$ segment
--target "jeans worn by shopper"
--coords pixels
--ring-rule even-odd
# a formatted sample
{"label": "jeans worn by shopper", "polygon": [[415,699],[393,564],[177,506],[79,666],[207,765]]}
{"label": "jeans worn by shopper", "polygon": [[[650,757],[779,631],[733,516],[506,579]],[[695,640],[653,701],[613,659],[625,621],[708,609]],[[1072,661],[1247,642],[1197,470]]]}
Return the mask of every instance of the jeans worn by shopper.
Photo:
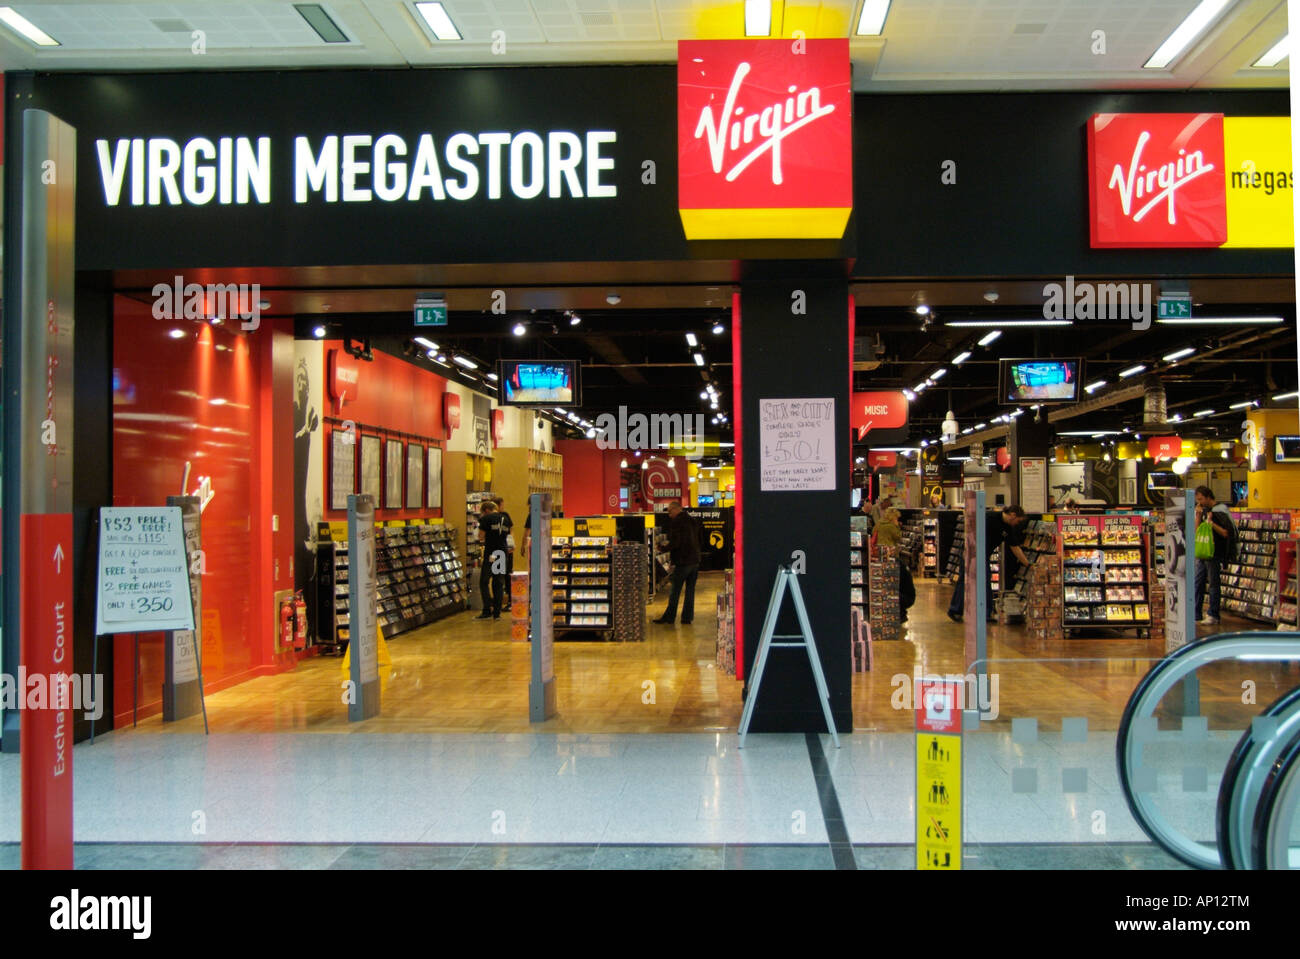
{"label": "jeans worn by shopper", "polygon": [[[958,566],[958,579],[949,606],[949,614],[959,617],[964,616],[965,588],[965,562]],[[985,580],[987,600],[986,611],[988,616],[993,616],[995,612],[995,603],[993,591],[992,577],[986,574]]]}
{"label": "jeans worn by shopper", "polygon": [[480,592],[484,615],[491,615],[495,618],[499,617],[503,607],[506,585],[506,578],[504,574],[493,574],[486,567],[481,570],[480,577]]}
{"label": "jeans worn by shopper", "polygon": [[682,606],[681,623],[690,623],[693,619],[695,589],[699,568],[699,564],[687,566],[674,566],[671,575],[671,589],[668,607],[662,618],[666,621],[671,621],[675,618],[680,594],[685,584],[685,595]]}
{"label": "jeans worn by shopper", "polygon": [[1221,594],[1220,585],[1220,561],[1212,559],[1200,559],[1196,560],[1195,585],[1195,620],[1202,620],[1202,612],[1208,586],[1209,602],[1209,618],[1219,619]]}

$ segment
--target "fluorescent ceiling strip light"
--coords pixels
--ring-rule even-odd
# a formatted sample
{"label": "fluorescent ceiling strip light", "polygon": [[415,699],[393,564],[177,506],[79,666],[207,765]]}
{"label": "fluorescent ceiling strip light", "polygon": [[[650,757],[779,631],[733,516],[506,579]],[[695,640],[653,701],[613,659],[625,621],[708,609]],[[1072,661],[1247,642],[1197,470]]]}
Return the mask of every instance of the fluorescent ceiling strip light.
{"label": "fluorescent ceiling strip light", "polygon": [[1229,409],[1240,409],[1256,406],[1256,401],[1251,400],[1235,404],[1230,405]]}
{"label": "fluorescent ceiling strip light", "polygon": [[705,364],[704,358],[701,353],[697,352],[693,354],[693,359],[695,363],[698,367],[703,367]]}
{"label": "fluorescent ceiling strip light", "polygon": [[452,356],[452,361],[461,366],[469,370],[475,370],[478,368],[478,364],[460,355]]}
{"label": "fluorescent ceiling strip light", "polygon": [[971,354],[969,351],[963,351],[953,358],[952,363],[955,366],[961,365],[965,361],[970,358]]}
{"label": "fluorescent ceiling strip light", "polygon": [[940,368],[930,375],[929,379],[932,381],[936,381],[948,373],[946,368]]}
{"label": "fluorescent ceiling strip light", "polygon": [[972,320],[946,321],[944,325],[948,327],[961,327],[984,328],[996,326],[1001,327],[1049,327],[1072,326],[1074,321],[1065,319],[1057,320],[1044,319],[1026,320],[1001,320]]}
{"label": "fluorescent ceiling strip light", "polygon": [[1177,423],[1182,421],[1181,414],[1174,414],[1168,418],[1168,422],[1173,423]]}
{"label": "fluorescent ceiling strip light", "polygon": [[913,392],[917,394],[921,393],[930,385],[928,381],[917,385],[913,388]]}
{"label": "fluorescent ceiling strip light", "polygon": [[1194,418],[1200,418],[1209,416],[1214,415],[1216,411],[1212,409],[1208,409],[1194,413]]}
{"label": "fluorescent ceiling strip light", "polygon": [[429,350],[437,351],[439,348],[438,344],[431,341],[426,338],[417,336],[413,338],[415,343],[419,344]]}
{"label": "fluorescent ceiling strip light", "polygon": [[689,346],[694,347],[698,346],[698,341],[696,335],[692,332],[687,332],[685,336]]}
{"label": "fluorescent ceiling strip light", "polygon": [[1229,317],[1179,318],[1157,319],[1156,323],[1168,325],[1195,325],[1202,326],[1225,325],[1259,325],[1284,323],[1284,318],[1275,316],[1260,316],[1258,317]]}
{"label": "fluorescent ceiling strip light", "polygon": [[1185,357],[1192,355],[1196,352],[1195,348],[1187,347],[1162,356],[1162,360],[1166,362],[1173,362]]}
{"label": "fluorescent ceiling strip light", "polygon": [[864,0],[856,30],[856,36],[880,36],[883,32],[883,27],[890,8],[890,0]]}
{"label": "fluorescent ceiling strip light", "polygon": [[0,21],[36,45],[46,47],[62,45],[9,6],[0,7]]}
{"label": "fluorescent ceiling strip light", "polygon": [[1229,4],[1230,0],[1203,0],[1171,34],[1143,66],[1148,69],[1164,69],[1188,47]]}
{"label": "fluorescent ceiling strip light", "polygon": [[431,31],[438,40],[447,41],[454,41],[464,39],[452,22],[441,2],[418,2],[414,4],[417,11],[425,21]]}
{"label": "fluorescent ceiling strip light", "polygon": [[1282,37],[1276,44],[1251,65],[1255,67],[1271,68],[1277,66],[1281,61],[1289,56],[1290,51],[1289,34]]}
{"label": "fluorescent ceiling strip light", "polygon": [[498,380],[497,374],[493,373],[486,374],[486,379],[494,382]]}
{"label": "fluorescent ceiling strip light", "polygon": [[902,391],[904,396],[909,402],[916,399],[916,395],[911,390],[905,389]]}
{"label": "fluorescent ceiling strip light", "polygon": [[1277,402],[1300,397],[1300,391],[1295,391],[1291,392],[1272,396],[1273,401]]}
{"label": "fluorescent ceiling strip light", "polygon": [[772,26],[772,17],[771,0],[745,0],[745,37],[770,37]]}
{"label": "fluorescent ceiling strip light", "polygon": [[318,35],[325,43],[349,43],[349,38],[338,26],[320,4],[304,4],[300,3],[292,5],[303,19]]}
{"label": "fluorescent ceiling strip light", "polygon": [[1146,369],[1146,364],[1140,364],[1121,371],[1118,375],[1120,379],[1127,378],[1137,374]]}
{"label": "fluorescent ceiling strip light", "polygon": [[1001,336],[1001,330],[994,330],[986,335],[978,341],[978,346],[985,347],[991,344]]}
{"label": "fluorescent ceiling strip light", "polygon": [[1087,393],[1091,394],[1097,390],[1107,385],[1107,380],[1101,380],[1085,386],[1084,388]]}

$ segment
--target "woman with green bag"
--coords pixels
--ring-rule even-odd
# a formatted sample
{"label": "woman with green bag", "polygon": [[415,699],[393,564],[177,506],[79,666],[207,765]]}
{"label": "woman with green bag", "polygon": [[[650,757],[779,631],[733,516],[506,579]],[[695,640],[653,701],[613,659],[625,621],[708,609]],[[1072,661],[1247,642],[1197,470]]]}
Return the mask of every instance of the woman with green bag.
{"label": "woman with green bag", "polygon": [[[1195,588],[1195,614],[1200,625],[1218,625],[1220,616],[1220,578],[1223,565],[1229,560],[1231,543],[1237,533],[1227,505],[1217,503],[1212,490],[1205,485],[1195,489],[1196,511],[1195,551],[1196,565]],[[1209,594],[1208,616],[1201,618],[1207,590]]]}

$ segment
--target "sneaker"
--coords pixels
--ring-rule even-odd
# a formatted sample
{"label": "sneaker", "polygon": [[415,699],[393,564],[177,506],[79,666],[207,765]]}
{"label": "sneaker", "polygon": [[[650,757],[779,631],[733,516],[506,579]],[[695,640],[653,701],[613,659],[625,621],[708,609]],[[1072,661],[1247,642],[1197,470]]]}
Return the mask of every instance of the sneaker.
{"label": "sneaker", "polygon": [[480,620],[484,620],[493,618],[491,614],[487,612],[485,612],[474,618]]}
{"label": "sneaker", "polygon": [[662,617],[651,621],[656,624],[671,625],[674,623],[674,619],[666,619]]}

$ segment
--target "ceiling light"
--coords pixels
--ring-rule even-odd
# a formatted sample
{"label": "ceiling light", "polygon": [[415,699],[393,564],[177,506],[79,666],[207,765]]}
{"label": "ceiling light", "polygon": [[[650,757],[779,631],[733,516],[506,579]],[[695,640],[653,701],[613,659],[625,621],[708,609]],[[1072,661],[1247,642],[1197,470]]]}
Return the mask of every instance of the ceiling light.
{"label": "ceiling light", "polygon": [[928,381],[919,384],[912,389],[915,394],[921,394],[930,384]]}
{"label": "ceiling light", "polygon": [[1294,399],[1300,396],[1300,392],[1293,391],[1293,392],[1275,395],[1271,399],[1276,402],[1290,399]]}
{"label": "ceiling light", "polygon": [[715,335],[720,335],[725,332],[725,328],[722,322],[720,321],[714,324],[712,328],[712,333]]}
{"label": "ceiling light", "polygon": [[1289,34],[1283,36],[1276,44],[1252,64],[1251,66],[1269,68],[1276,67],[1278,63],[1289,56]]}
{"label": "ceiling light", "polygon": [[908,389],[905,389],[902,391],[905,398],[910,402],[916,399],[916,394],[912,391]]}
{"label": "ceiling light", "polygon": [[324,338],[327,332],[325,326],[316,326],[313,330],[314,337],[318,339]]}
{"label": "ceiling light", "polygon": [[596,437],[597,431],[593,428],[588,428],[586,432],[587,438],[592,439]]}
{"label": "ceiling light", "polygon": [[1145,64],[1143,68],[1156,69],[1163,69],[1182,53],[1185,48],[1204,31],[1209,24],[1228,6],[1230,0],[1203,0],[1168,37]]}
{"label": "ceiling light", "polygon": [[453,41],[463,39],[444,8],[442,2],[416,2],[415,6],[436,38],[443,41]]}
{"label": "ceiling light", "polygon": [[1165,355],[1161,358],[1166,362],[1173,362],[1193,354],[1197,351],[1192,347],[1186,347]]}
{"label": "ceiling light", "polygon": [[931,311],[929,306],[925,304],[920,304],[915,308],[915,312],[919,315],[924,316],[928,315]]}
{"label": "ceiling light", "polygon": [[442,365],[447,366],[447,358],[446,354],[439,353],[436,357],[433,357],[434,361]]}
{"label": "ceiling light", "polygon": [[929,443],[928,439],[923,439],[920,444],[922,448],[924,448],[928,447]]}
{"label": "ceiling light", "polygon": [[452,361],[465,368],[471,370],[475,370],[479,367],[477,363],[461,355],[456,355],[452,357]]}
{"label": "ceiling light", "polygon": [[1182,421],[1181,414],[1175,414],[1167,418],[1169,423],[1177,423]]}
{"label": "ceiling light", "polygon": [[350,40],[342,31],[320,4],[306,4],[301,3],[292,5],[299,14],[325,43],[346,43]]}
{"label": "ceiling light", "polygon": [[620,463],[620,468],[624,469],[628,468],[628,461],[626,457],[623,457]]}
{"label": "ceiling light", "polygon": [[703,355],[697,351],[693,356],[694,361],[697,366],[702,367],[705,365],[705,361]]}
{"label": "ceiling light", "polygon": [[438,344],[431,341],[426,338],[417,336],[413,338],[414,342],[424,347],[428,350],[437,351],[439,348]]}
{"label": "ceiling light", "polygon": [[526,334],[526,326],[521,322],[517,322],[512,329],[513,335],[520,337]]}
{"label": "ceiling light", "polygon": [[1146,369],[1146,364],[1139,364],[1122,371],[1118,375],[1120,379],[1128,378],[1141,372]]}
{"label": "ceiling light", "polygon": [[486,374],[486,379],[494,382],[498,380],[497,374],[493,373]]}
{"label": "ceiling light", "polygon": [[220,397],[215,397],[217,398],[213,398],[209,401],[211,405],[218,406],[222,406],[227,404],[228,400]]}
{"label": "ceiling light", "polygon": [[772,26],[772,19],[771,0],[745,0],[745,37],[770,37]]}
{"label": "ceiling light", "polygon": [[975,431],[973,427],[967,427],[961,431],[962,435],[970,434]]}
{"label": "ceiling light", "polygon": [[1229,455],[1227,449],[1222,450],[1222,458],[1224,459],[1228,459]]}
{"label": "ceiling light", "polygon": [[864,0],[856,30],[857,36],[880,36],[890,8],[890,0]]}
{"label": "ceiling light", "polygon": [[932,382],[941,379],[947,372],[947,368],[941,368],[930,374],[929,379]]}
{"label": "ceiling light", "polygon": [[993,326],[1004,327],[1048,327],[1073,326],[1073,321],[1064,319],[1058,320],[1044,319],[1022,320],[1013,320],[1000,319],[996,320],[972,320],[946,321],[944,325],[948,327],[989,327]]}
{"label": "ceiling light", "polygon": [[1107,380],[1099,380],[1085,386],[1084,388],[1087,393],[1091,394],[1097,390],[1107,385]]}
{"label": "ceiling light", "polygon": [[39,46],[60,46],[58,42],[15,11],[12,7],[5,6],[0,8],[0,20],[12,29],[33,43]]}
{"label": "ceiling light", "polygon": [[579,325],[582,321],[580,316],[576,314],[570,314],[570,327]]}
{"label": "ceiling light", "polygon": [[978,431],[983,429],[987,427],[987,423],[979,423],[975,425],[974,429]]}
{"label": "ceiling light", "polygon": [[693,348],[699,345],[696,335],[692,332],[687,332],[685,335],[688,345]]}
{"label": "ceiling light", "polygon": [[710,394],[706,391],[702,391],[700,394],[700,400],[707,400]]}
{"label": "ceiling light", "polygon": [[1194,415],[1194,417],[1199,418],[1214,415],[1216,411],[1212,409],[1205,409],[1207,410],[1197,411]]}
{"label": "ceiling light", "polygon": [[986,335],[978,341],[978,346],[985,347],[991,344],[1001,336],[1001,330],[994,330]]}
{"label": "ceiling light", "polygon": [[640,450],[635,450],[634,452],[634,456],[639,458],[642,454]]}
{"label": "ceiling light", "polygon": [[1107,462],[1111,462],[1111,455],[1109,451],[1105,451],[1103,455],[1103,460]]}
{"label": "ceiling light", "polygon": [[186,335],[184,331],[180,329],[171,329],[168,334],[171,338],[176,339],[182,338]]}
{"label": "ceiling light", "polygon": [[611,293],[606,296],[606,302],[610,305],[618,305],[621,301],[621,296],[616,293]]}
{"label": "ceiling light", "polygon": [[648,460],[643,460],[643,461],[641,469],[644,470],[648,470]]}
{"label": "ceiling light", "polygon": [[1171,467],[1174,473],[1178,475],[1183,475],[1187,473],[1192,463],[1192,458],[1180,457],[1173,462]]}
{"label": "ceiling light", "polygon": [[1258,316],[1254,317],[1181,318],[1157,319],[1156,323],[1170,325],[1255,325],[1277,324],[1285,322],[1282,317],[1274,316]]}
{"label": "ceiling light", "polygon": [[672,469],[675,468],[675,458],[670,456],[670,457],[667,463],[668,468]]}
{"label": "ceiling light", "polygon": [[952,363],[954,365],[959,365],[969,359],[972,354],[968,351],[963,351],[953,358]]}
{"label": "ceiling light", "polygon": [[1230,405],[1229,409],[1238,409],[1252,407],[1256,405],[1256,400],[1251,400]]}

